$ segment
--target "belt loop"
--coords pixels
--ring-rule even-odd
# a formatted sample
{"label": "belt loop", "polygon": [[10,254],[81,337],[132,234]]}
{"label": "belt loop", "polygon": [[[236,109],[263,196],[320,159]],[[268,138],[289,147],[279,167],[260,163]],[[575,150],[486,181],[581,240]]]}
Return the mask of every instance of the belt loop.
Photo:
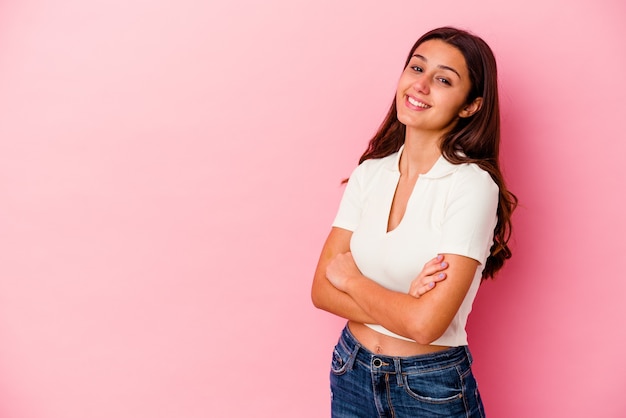
{"label": "belt loop", "polygon": [[346,366],[348,370],[352,370],[355,361],[359,350],[360,350],[361,346],[361,344],[360,343],[356,343],[353,350],[348,359]]}
{"label": "belt loop", "polygon": [[399,387],[403,386],[402,372],[401,365],[401,361],[399,358],[395,357],[393,359],[395,368],[397,383]]}
{"label": "belt loop", "polygon": [[464,347],[470,366],[473,362],[473,358],[469,350],[469,348],[467,345],[465,346]]}

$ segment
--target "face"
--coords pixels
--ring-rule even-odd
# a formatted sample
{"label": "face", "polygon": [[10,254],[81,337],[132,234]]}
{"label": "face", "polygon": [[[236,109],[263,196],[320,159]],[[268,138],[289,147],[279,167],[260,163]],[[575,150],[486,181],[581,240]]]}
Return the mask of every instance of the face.
{"label": "face", "polygon": [[465,59],[461,52],[456,48],[440,40],[433,39],[424,42],[417,47],[399,80],[396,97],[397,114],[398,120],[410,130],[435,134],[440,136],[451,129],[461,117],[469,117],[479,109],[482,102],[480,98],[468,104],[466,100],[471,87],[471,83]]}

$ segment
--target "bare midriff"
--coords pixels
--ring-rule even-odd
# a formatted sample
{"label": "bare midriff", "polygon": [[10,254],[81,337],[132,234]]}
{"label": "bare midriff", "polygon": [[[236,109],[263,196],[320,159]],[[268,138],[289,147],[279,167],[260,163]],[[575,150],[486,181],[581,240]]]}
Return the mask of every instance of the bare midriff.
{"label": "bare midriff", "polygon": [[389,356],[405,357],[432,353],[444,350],[450,347],[445,346],[431,345],[425,345],[388,336],[375,331],[360,322],[349,321],[349,329],[354,336],[361,344],[365,348],[374,353]]}

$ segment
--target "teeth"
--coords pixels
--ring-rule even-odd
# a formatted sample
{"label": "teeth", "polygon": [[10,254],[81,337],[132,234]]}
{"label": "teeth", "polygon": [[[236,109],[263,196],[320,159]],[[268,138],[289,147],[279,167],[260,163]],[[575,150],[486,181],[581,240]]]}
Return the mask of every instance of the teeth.
{"label": "teeth", "polygon": [[427,105],[412,98],[413,97],[408,96],[408,102],[414,106],[416,106],[422,108],[428,108],[431,107]]}

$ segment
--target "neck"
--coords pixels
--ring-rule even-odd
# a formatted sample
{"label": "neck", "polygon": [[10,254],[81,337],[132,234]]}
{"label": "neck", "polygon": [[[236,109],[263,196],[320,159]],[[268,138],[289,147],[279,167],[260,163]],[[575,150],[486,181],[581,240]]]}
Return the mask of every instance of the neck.
{"label": "neck", "polygon": [[428,172],[436,162],[441,155],[441,151],[439,145],[440,137],[412,134],[408,131],[405,137],[404,148],[400,160],[399,166],[401,174],[410,177],[415,177],[421,174]]}

